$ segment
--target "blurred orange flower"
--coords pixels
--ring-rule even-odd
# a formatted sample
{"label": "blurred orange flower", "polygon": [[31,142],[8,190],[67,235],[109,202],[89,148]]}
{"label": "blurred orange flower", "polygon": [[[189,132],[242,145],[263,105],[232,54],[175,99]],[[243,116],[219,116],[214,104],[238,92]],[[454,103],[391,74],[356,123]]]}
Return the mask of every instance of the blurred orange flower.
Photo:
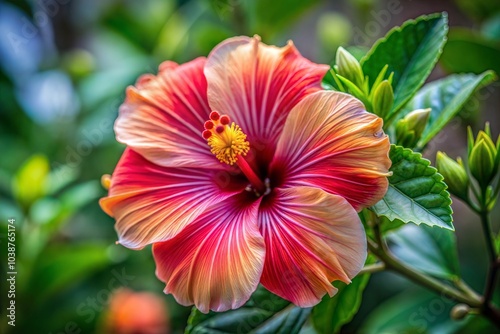
{"label": "blurred orange flower", "polygon": [[111,334],[169,334],[169,324],[168,311],[165,303],[162,298],[151,293],[145,292],[135,292],[129,289],[122,288],[115,291],[110,300],[108,312],[106,312],[103,325],[104,329],[104,333]]}

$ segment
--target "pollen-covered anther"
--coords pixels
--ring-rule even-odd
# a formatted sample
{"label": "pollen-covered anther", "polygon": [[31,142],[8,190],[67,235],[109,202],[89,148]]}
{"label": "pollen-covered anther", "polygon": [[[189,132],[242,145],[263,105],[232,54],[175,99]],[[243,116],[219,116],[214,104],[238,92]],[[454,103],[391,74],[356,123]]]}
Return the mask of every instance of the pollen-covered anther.
{"label": "pollen-covered anther", "polygon": [[238,161],[239,156],[245,156],[249,150],[249,143],[246,139],[247,137],[240,127],[230,120],[229,116],[225,115],[221,116],[218,112],[214,111],[210,113],[210,120],[204,123],[205,130],[202,133],[203,138],[206,139],[211,151],[221,162],[232,165]]}

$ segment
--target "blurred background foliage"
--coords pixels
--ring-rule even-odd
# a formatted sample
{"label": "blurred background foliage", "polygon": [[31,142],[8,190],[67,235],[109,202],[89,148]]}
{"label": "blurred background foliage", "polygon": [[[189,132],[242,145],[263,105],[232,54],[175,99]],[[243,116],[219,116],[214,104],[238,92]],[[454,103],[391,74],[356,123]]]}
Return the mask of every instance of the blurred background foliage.
{"label": "blurred background foliage", "polygon": [[[362,56],[368,46],[392,27],[424,13],[448,11],[452,28],[440,63],[431,80],[449,73],[471,72],[480,73],[488,69],[500,70],[500,3],[496,0],[417,1],[403,0],[308,1],[230,0],[39,0],[1,0],[0,5],[0,166],[0,280],[5,283],[7,268],[6,242],[7,218],[14,218],[17,236],[16,327],[7,326],[4,311],[8,303],[6,285],[1,285],[1,333],[83,333],[124,332],[123,328],[140,327],[143,333],[183,332],[191,309],[177,305],[172,297],[161,294],[163,286],[154,275],[155,268],[150,251],[131,251],[117,245],[112,219],[101,211],[96,201],[106,193],[100,184],[101,175],[111,173],[124,147],[115,141],[112,126],[127,85],[132,84],[141,73],[156,72],[157,66],[165,59],[183,62],[208,53],[217,43],[230,36],[259,34],[265,43],[283,45],[291,38],[305,56],[318,62],[331,63],[338,45],[346,46],[355,55]],[[380,330],[411,328],[413,314],[423,305],[429,305],[429,297],[403,279],[388,273],[373,276],[365,292],[363,306],[353,322],[342,330],[347,333],[369,328]],[[500,107],[498,85],[482,91],[453,124],[430,145],[429,158],[438,148],[456,156],[465,151],[465,125],[488,119],[494,134],[499,132],[498,111]],[[464,278],[479,288],[483,282],[485,265],[476,255],[484,252],[479,233],[469,233],[477,228],[473,216],[457,203],[455,216]],[[427,331],[434,332],[446,321],[448,312],[442,311],[438,317],[422,318]],[[131,310],[127,303],[114,300],[135,300],[134,305],[149,305],[146,301],[159,296],[152,304],[165,311],[156,316],[147,306]],[[140,294],[131,298],[132,291],[149,291],[157,296]],[[418,298],[400,296],[414,293]],[[444,307],[451,308],[451,303],[443,302]],[[136,320],[123,323],[123,318]]]}

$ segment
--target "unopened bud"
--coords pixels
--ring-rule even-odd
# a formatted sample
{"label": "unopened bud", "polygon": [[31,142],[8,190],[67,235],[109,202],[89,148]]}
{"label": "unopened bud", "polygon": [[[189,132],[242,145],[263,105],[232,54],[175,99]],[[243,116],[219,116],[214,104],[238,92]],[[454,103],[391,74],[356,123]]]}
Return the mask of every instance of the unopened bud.
{"label": "unopened bud", "polygon": [[454,195],[464,200],[467,200],[469,183],[469,178],[465,169],[462,162],[461,157],[456,161],[447,156],[445,153],[438,151],[436,158],[436,166],[439,172],[443,175],[445,183],[448,185],[448,190]]}
{"label": "unopened bud", "polygon": [[388,80],[383,80],[376,88],[374,92],[372,103],[373,108],[373,112],[381,118],[386,119],[386,117],[392,109],[394,100],[394,95],[392,87]]}
{"label": "unopened bud", "polygon": [[396,124],[396,140],[398,144],[407,147],[412,148],[416,145],[422,134],[427,124],[431,109],[427,108],[428,109],[418,109],[413,111],[408,114]]}
{"label": "unopened bud", "polygon": [[[493,156],[497,155],[496,154],[496,149],[495,145],[492,140],[490,136],[490,135],[487,134],[487,132],[481,131],[480,130],[475,141],[478,142],[483,139],[488,149]],[[488,132],[490,131],[488,130],[487,130]]]}
{"label": "unopened bud", "polygon": [[497,152],[492,152],[487,142],[483,139],[476,141],[469,156],[469,166],[471,173],[474,177],[479,183],[482,187],[486,187],[495,175],[496,174],[495,167],[495,155],[491,154]]}
{"label": "unopened bud", "polygon": [[107,174],[103,174],[101,178],[101,184],[104,189],[109,190],[109,189],[111,185],[111,175]]}
{"label": "unopened bud", "polygon": [[353,83],[359,88],[363,88],[364,78],[363,73],[360,65],[356,58],[343,48],[339,47],[336,54],[336,67],[338,74],[347,79]]}
{"label": "unopened bud", "polygon": [[427,124],[427,122],[431,111],[430,107],[425,109],[421,109],[415,110],[406,115],[404,119],[408,122],[409,128],[415,132],[415,135],[419,140]]}
{"label": "unopened bud", "polygon": [[455,320],[461,320],[465,318],[468,315],[470,311],[470,307],[468,305],[464,304],[456,304],[452,309],[450,313],[451,318]]}

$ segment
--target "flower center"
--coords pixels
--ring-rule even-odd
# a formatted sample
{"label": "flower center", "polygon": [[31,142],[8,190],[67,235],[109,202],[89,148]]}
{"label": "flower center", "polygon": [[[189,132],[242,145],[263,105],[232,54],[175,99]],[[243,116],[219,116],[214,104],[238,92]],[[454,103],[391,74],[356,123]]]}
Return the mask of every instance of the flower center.
{"label": "flower center", "polygon": [[204,130],[202,134],[203,138],[206,139],[211,151],[221,163],[225,163],[229,165],[237,165],[250,182],[249,191],[253,191],[257,196],[269,194],[269,182],[263,182],[244,158],[247,154],[250,148],[250,144],[246,139],[247,137],[240,127],[230,120],[229,116],[225,115],[221,115],[216,111],[210,112],[210,119],[204,123]]}
{"label": "flower center", "polygon": [[213,111],[210,115],[210,120],[206,121],[204,125],[205,129],[202,135],[207,141],[212,153],[216,156],[219,161],[231,165],[237,162],[240,156],[244,156],[248,153],[250,146],[249,142],[246,139],[246,134],[242,131],[240,127],[233,122],[230,122],[230,118],[226,115],[220,116],[219,112]]}

